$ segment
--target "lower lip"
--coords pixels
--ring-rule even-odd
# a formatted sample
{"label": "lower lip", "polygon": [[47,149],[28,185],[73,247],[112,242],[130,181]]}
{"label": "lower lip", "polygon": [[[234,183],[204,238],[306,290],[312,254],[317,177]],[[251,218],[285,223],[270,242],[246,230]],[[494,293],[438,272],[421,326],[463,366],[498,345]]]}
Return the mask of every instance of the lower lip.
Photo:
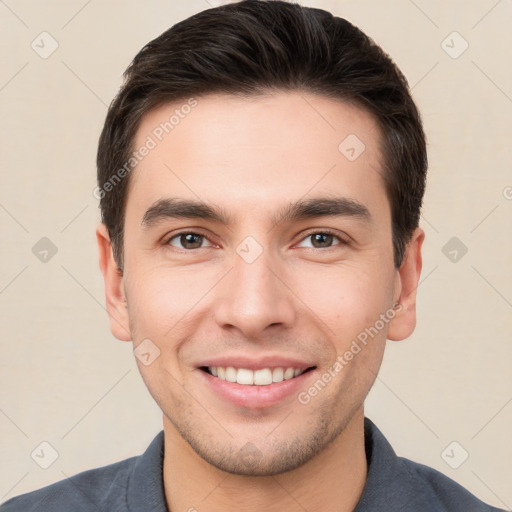
{"label": "lower lip", "polygon": [[229,401],[236,406],[248,408],[263,408],[272,406],[293,395],[297,395],[300,388],[303,387],[305,382],[316,369],[312,369],[296,377],[279,382],[266,385],[244,385],[223,380],[208,373],[202,370],[198,370],[209,386],[219,395],[224,399]]}

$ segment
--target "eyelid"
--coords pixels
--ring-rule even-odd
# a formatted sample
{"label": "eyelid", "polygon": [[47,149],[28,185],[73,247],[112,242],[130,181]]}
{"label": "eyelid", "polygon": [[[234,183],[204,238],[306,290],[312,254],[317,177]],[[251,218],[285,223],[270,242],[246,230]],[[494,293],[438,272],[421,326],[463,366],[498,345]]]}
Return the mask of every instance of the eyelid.
{"label": "eyelid", "polygon": [[[339,233],[339,231],[328,228],[310,228],[309,230],[301,234],[299,240],[295,245],[302,242],[307,238],[315,234],[326,234],[331,235],[339,239],[341,243],[327,248],[313,248],[311,249],[324,250],[334,249],[337,245],[348,245],[351,243],[351,239],[348,235]],[[218,245],[211,240],[206,234],[204,234],[200,228],[192,228],[194,229],[183,230],[164,237],[164,245],[166,246],[170,245],[171,240],[185,234],[195,234],[201,236],[213,245]],[[206,248],[206,246],[194,249],[186,249],[174,248],[186,252],[191,252]]]}
{"label": "eyelid", "polygon": [[[210,237],[203,233],[200,228],[191,228],[193,229],[182,230],[178,232],[167,235],[163,238],[163,246],[170,246],[170,241],[182,235],[188,234],[192,234],[199,235],[208,241],[211,245],[218,245],[210,239]],[[176,249],[181,251],[190,252],[194,251],[198,249],[182,249],[172,246]],[[201,247],[200,249],[203,249],[207,247]]]}
{"label": "eyelid", "polygon": [[[312,235],[317,234],[326,234],[334,236],[340,240],[341,244],[334,245],[330,247],[319,249],[320,250],[327,250],[336,248],[337,245],[348,245],[351,243],[351,239],[348,235],[340,233],[339,231],[328,228],[311,228],[311,229],[302,234],[300,240],[296,243],[300,243]],[[312,249],[317,249],[316,247]]]}

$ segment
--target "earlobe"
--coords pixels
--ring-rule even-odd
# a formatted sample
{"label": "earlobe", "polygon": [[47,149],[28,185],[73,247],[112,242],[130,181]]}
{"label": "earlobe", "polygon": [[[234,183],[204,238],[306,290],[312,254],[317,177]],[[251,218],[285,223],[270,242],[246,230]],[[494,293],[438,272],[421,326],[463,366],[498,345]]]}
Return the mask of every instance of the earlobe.
{"label": "earlobe", "polygon": [[110,321],[110,328],[113,335],[118,339],[122,341],[131,341],[132,339],[129,324],[129,318],[124,286],[124,278],[117,265],[113,253],[108,230],[103,223],[97,227],[96,232],[99,254],[99,264],[104,280],[105,287],[106,307]]}
{"label": "earlobe", "polygon": [[397,272],[395,289],[398,296],[395,301],[399,303],[396,315],[390,323],[387,335],[388,339],[395,341],[403,340],[412,334],[416,325],[416,294],[422,267],[422,257],[421,250],[425,235],[424,231],[418,227],[413,233],[407,247],[401,267]]}

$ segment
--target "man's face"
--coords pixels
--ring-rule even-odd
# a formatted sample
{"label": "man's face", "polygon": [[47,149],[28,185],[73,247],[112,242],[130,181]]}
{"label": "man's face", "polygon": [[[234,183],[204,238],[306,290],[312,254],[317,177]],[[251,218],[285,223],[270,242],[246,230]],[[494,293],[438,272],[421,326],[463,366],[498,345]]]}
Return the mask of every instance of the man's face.
{"label": "man's face", "polygon": [[[393,264],[390,205],[384,189],[378,127],[371,116],[359,108],[316,95],[283,93],[247,99],[224,95],[199,96],[195,108],[181,108],[186,102],[163,106],[146,115],[137,132],[134,149],[148,145],[148,136],[156,142],[130,177],[125,220],[124,251],[124,275],[121,282],[127,299],[126,327],[136,346],[159,348],[160,356],[145,356],[150,365],[137,361],[146,385],[163,412],[166,432],[179,433],[199,456],[220,469],[241,474],[274,474],[298,467],[326,447],[362,408],[363,400],[375,380],[390,325],[400,323],[400,315],[368,338],[353,357],[334,369],[336,358],[350,350],[358,336],[389,312],[400,295],[400,276]],[[196,201],[221,213],[226,219],[204,218],[181,208],[182,215],[170,216],[168,207],[148,211],[158,200]],[[312,215],[312,207],[282,218],[290,204],[319,200],[340,200],[337,210],[325,215],[326,202]],[[179,120],[167,135],[160,124],[168,121],[178,108]],[[224,372],[227,379],[257,379],[256,385],[235,383],[220,379]],[[304,373],[269,385],[268,378],[278,381],[290,373],[289,367]]]}

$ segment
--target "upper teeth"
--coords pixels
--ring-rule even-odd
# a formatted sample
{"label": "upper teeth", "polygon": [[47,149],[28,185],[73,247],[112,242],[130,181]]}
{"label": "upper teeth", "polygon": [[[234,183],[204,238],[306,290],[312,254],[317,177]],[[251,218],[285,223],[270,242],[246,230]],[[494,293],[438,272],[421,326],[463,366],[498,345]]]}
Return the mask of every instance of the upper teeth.
{"label": "upper teeth", "polygon": [[223,367],[217,366],[211,366],[207,368],[211,374],[223,380],[248,385],[267,385],[296,377],[301,374],[304,370],[291,367],[285,368],[281,367],[272,369],[268,368],[259,369],[254,371],[246,368]]}

